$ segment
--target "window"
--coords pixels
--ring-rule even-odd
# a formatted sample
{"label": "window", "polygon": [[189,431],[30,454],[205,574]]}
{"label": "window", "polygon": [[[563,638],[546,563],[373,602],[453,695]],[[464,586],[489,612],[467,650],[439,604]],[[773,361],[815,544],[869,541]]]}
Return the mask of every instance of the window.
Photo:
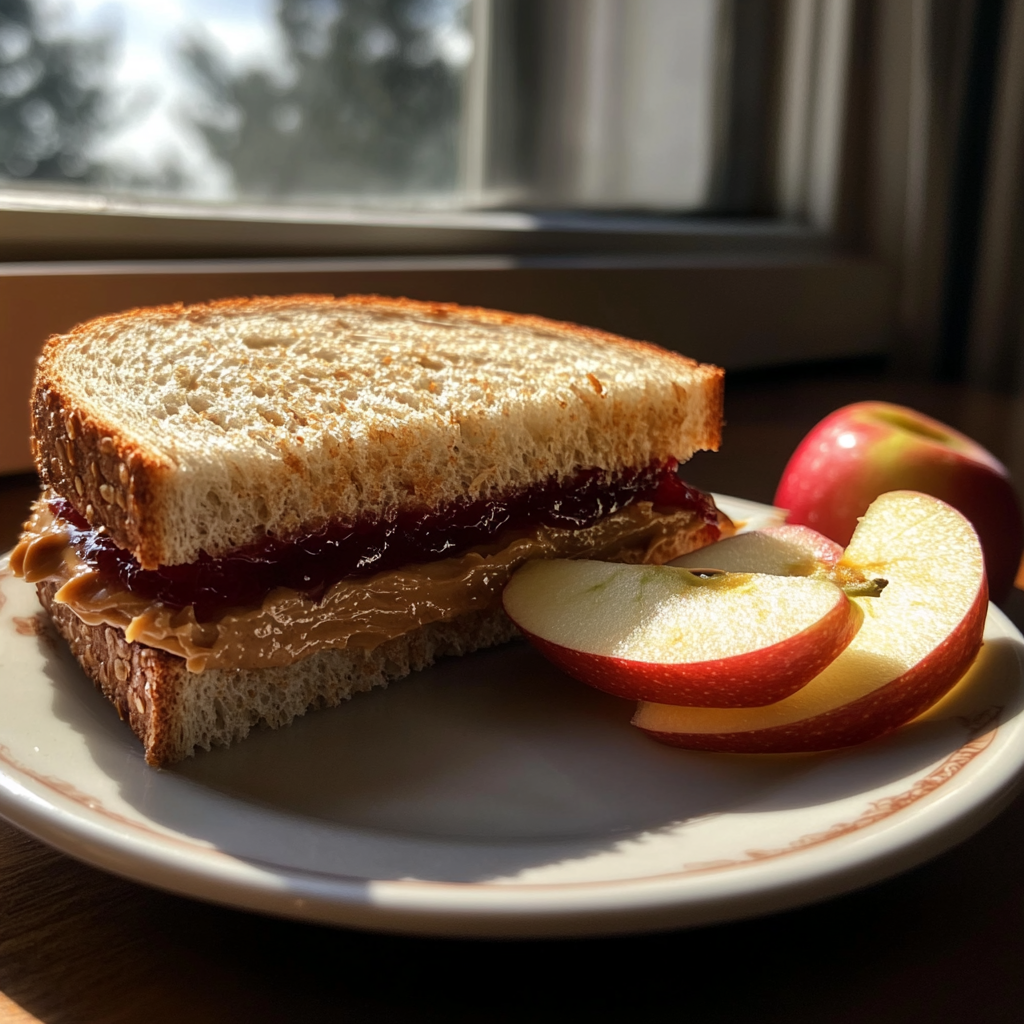
{"label": "window", "polygon": [[408,209],[531,208],[749,212],[768,203],[753,184],[769,162],[767,123],[775,90],[778,5],[758,0],[571,0],[554,4],[536,0],[225,0],[8,0],[0,14],[0,173],[6,185],[113,195],[179,198],[211,203],[304,204]]}
{"label": "window", "polygon": [[27,465],[23,405],[35,353],[44,336],[89,316],[138,304],[261,292],[370,291],[482,304],[585,322],[673,347],[732,368],[887,351],[892,342],[922,365],[934,350],[963,80],[970,66],[974,5],[861,0],[145,0],[0,0],[0,295],[7,371],[0,408],[0,471]]}

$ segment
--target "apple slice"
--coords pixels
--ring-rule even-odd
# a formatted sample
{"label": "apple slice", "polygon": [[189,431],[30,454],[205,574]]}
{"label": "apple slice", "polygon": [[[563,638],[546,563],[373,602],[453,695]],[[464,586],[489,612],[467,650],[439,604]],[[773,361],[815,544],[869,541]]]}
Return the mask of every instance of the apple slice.
{"label": "apple slice", "polygon": [[718,574],[705,578],[679,568],[584,561],[552,560],[530,562],[514,575],[503,594],[504,610],[540,652],[573,676],[601,690],[627,698],[723,708],[747,707],[772,703],[790,695],[814,677],[848,645],[859,627],[861,614],[844,592],[827,580],[759,574]]}
{"label": "apple slice", "polygon": [[729,572],[755,572],[781,576],[812,576],[820,573],[822,567],[830,568],[840,561],[844,550],[840,545],[807,526],[784,525],[735,535],[679,557],[667,564],[689,569],[700,567],[713,568]]}
{"label": "apple slice", "polygon": [[714,569],[730,572],[752,572],[783,576],[811,576],[829,580],[842,588],[850,596],[876,596],[884,587],[886,582],[842,561],[843,550],[840,545],[809,527],[789,524],[736,535],[679,557],[668,564],[693,570],[697,568]]}
{"label": "apple slice", "polygon": [[719,709],[671,706],[667,703],[641,703],[632,722],[659,740],[686,748],[736,752],[789,752],[823,750],[855,744],[891,731],[929,708],[962,677],[980,649],[987,610],[988,590],[981,548],[972,525],[952,507],[935,498],[914,492],[898,491],[882,495],[868,509],[855,532],[841,563],[887,578],[889,584],[878,597],[853,599],[863,610],[865,621],[853,641],[819,676],[791,696],[768,707],[753,709]]}

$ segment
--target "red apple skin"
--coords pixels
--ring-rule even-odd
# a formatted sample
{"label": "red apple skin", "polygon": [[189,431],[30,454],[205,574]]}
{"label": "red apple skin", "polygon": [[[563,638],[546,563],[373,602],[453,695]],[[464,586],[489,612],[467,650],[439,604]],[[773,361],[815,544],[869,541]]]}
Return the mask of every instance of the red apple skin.
{"label": "red apple skin", "polygon": [[638,661],[574,650],[522,630],[531,644],[545,657],[573,677],[600,690],[622,698],[696,707],[736,708],[766,706],[788,697],[814,678],[852,642],[863,620],[859,609],[845,595],[828,614],[808,628],[771,646],[712,662],[656,663]]}
{"label": "red apple skin", "polygon": [[1009,594],[1024,550],[1024,528],[1020,503],[1005,467],[982,446],[944,424],[911,409],[888,403],[872,401],[853,404],[835,411],[815,426],[799,445],[784,470],[773,503],[789,511],[789,523],[809,526],[845,546],[849,542],[858,519],[877,496],[891,490],[915,490],[940,498],[960,511],[973,525],[981,540],[992,599],[999,602]]}
{"label": "red apple skin", "polygon": [[989,597],[987,584],[983,581],[977,597],[956,629],[936,648],[901,676],[857,700],[819,715],[781,726],[726,734],[670,733],[644,729],[649,736],[665,744],[696,750],[736,753],[789,753],[823,751],[854,745],[885,735],[912,720],[933,705],[962,678],[981,648]]}

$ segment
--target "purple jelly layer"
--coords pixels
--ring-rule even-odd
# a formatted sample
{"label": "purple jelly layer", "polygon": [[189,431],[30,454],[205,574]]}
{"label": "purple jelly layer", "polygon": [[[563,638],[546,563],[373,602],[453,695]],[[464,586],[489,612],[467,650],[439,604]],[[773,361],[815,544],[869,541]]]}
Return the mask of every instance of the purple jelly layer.
{"label": "purple jelly layer", "polygon": [[468,548],[492,541],[500,531],[545,525],[573,529],[585,528],[641,499],[654,502],[655,506],[696,512],[708,526],[717,526],[717,510],[709,497],[679,480],[675,460],[613,475],[601,469],[585,469],[567,481],[546,481],[509,496],[468,501],[433,510],[397,510],[383,518],[366,518],[350,524],[335,523],[307,536],[286,539],[271,536],[216,559],[203,553],[192,563],[143,570],[130,553],[116,546],[108,536],[97,533],[66,499],[51,500],[52,513],[73,527],[72,542],[80,557],[136,595],[179,609],[193,604],[198,621],[208,621],[229,607],[259,606],[270,591],[283,586],[319,599],[335,582],[463,553]]}

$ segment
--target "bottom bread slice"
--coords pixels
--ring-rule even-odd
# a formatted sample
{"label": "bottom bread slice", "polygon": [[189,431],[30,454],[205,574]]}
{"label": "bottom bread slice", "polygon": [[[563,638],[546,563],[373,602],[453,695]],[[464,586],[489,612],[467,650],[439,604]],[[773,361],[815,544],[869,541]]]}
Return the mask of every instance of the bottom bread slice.
{"label": "bottom bread slice", "polygon": [[251,670],[212,670],[191,674],[181,658],[127,640],[120,629],[104,625],[90,626],[52,598],[61,584],[50,580],[36,584],[40,600],[81,666],[142,741],[147,763],[163,767],[192,755],[196,749],[238,742],[260,721],[277,729],[310,709],[334,706],[358,693],[397,680],[448,655],[461,655],[508,641],[519,634],[502,611],[470,612],[450,622],[431,623],[370,650],[324,650],[290,666]]}

